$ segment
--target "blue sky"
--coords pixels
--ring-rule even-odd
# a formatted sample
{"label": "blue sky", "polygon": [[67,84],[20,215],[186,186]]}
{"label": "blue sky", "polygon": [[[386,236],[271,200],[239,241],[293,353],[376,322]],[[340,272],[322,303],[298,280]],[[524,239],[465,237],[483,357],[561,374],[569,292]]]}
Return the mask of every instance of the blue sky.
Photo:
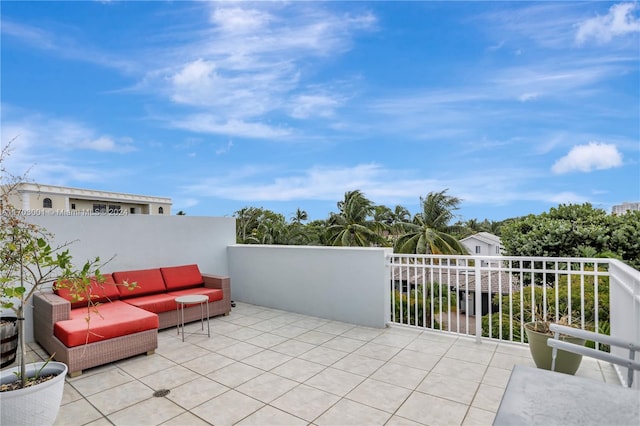
{"label": "blue sky", "polygon": [[640,201],[640,5],[636,2],[236,2],[2,2],[1,124],[3,145],[15,138],[8,168],[18,174],[30,168],[29,179],[41,183],[139,194],[172,197],[174,213],[181,209],[189,215],[231,215],[244,206],[264,207],[291,217],[298,207],[308,212],[311,219],[325,219],[348,190],[361,189],[375,204],[402,205],[416,213],[421,195],[446,189],[461,200],[460,219],[496,220],[545,211],[558,204],[589,202],[605,210],[624,201]]}

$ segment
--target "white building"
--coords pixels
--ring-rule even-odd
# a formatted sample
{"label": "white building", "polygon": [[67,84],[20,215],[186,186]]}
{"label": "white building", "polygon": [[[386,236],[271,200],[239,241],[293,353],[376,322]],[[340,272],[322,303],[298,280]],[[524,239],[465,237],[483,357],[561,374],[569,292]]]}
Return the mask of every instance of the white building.
{"label": "white building", "polygon": [[479,232],[475,234],[465,238],[459,241],[467,248],[470,255],[485,256],[501,256],[503,248],[500,238],[493,234],[486,232]]}
{"label": "white building", "polygon": [[20,209],[30,215],[46,214],[71,215],[110,214],[117,215],[134,214],[171,215],[172,198],[129,194],[88,189],[84,189],[32,183],[19,183],[8,202],[16,209]]}
{"label": "white building", "polygon": [[640,211],[640,202],[623,202],[622,204],[618,205],[614,205],[612,208],[612,214],[619,215],[625,214],[628,211]]}

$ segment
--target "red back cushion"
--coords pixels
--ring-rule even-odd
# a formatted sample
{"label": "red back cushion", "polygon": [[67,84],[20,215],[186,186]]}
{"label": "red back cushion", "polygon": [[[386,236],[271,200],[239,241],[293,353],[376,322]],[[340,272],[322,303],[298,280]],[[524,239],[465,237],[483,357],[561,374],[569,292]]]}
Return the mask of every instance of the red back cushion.
{"label": "red back cushion", "polygon": [[104,283],[98,283],[93,277],[91,285],[88,290],[88,294],[78,294],[77,296],[82,298],[82,300],[76,300],[71,296],[69,288],[58,288],[54,284],[54,291],[57,295],[71,301],[71,308],[86,307],[89,298],[95,303],[103,303],[116,300],[120,298],[120,294],[111,274],[104,274]]}
{"label": "red back cushion", "polygon": [[176,290],[199,286],[203,285],[203,279],[197,264],[192,264],[190,265],[186,265],[160,268],[168,291]]}
{"label": "red back cushion", "polygon": [[138,270],[114,272],[113,277],[116,283],[120,284],[124,282],[132,283],[135,282],[137,283],[136,287],[132,290],[123,285],[119,285],[118,288],[121,299],[132,297],[155,294],[167,291],[159,268],[152,269]]}

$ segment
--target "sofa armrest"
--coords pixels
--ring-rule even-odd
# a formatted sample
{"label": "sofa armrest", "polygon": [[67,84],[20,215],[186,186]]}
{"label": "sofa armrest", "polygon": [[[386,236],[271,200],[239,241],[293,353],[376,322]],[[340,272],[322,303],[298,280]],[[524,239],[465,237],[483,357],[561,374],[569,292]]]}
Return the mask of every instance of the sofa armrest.
{"label": "sofa armrest", "polygon": [[36,293],[33,298],[34,310],[40,314],[39,316],[43,316],[50,319],[53,325],[56,321],[68,320],[70,317],[71,307],[71,303],[67,300],[53,293]]}
{"label": "sofa armrest", "polygon": [[56,322],[70,319],[71,305],[69,301],[53,293],[43,293],[34,293],[33,300],[34,333],[36,341],[41,342],[44,340],[49,339],[53,336],[54,326]]}
{"label": "sofa armrest", "polygon": [[205,287],[210,288],[219,289],[223,290],[224,297],[230,296],[230,278],[225,276],[221,276],[208,274],[202,274],[203,279]]}

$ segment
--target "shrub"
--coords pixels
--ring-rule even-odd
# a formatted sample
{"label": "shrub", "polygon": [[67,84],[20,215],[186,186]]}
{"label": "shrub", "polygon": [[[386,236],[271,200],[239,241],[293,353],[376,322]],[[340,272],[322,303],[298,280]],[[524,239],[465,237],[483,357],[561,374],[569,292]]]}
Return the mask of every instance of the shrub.
{"label": "shrub", "polygon": [[[569,315],[574,323],[587,330],[595,331],[596,317],[597,312],[598,333],[609,334],[609,278],[603,276],[598,278],[597,295],[597,308],[596,304],[596,289],[594,276],[585,276],[581,278],[576,275],[571,275],[571,282],[568,275],[564,274],[558,278],[557,285],[552,287],[530,286],[525,287],[520,291],[513,293],[512,297],[496,295],[494,299],[494,305],[502,308],[497,312],[482,317],[482,336],[509,340],[527,342],[526,336],[522,331],[523,324],[534,320],[553,321],[558,321],[561,317]],[[594,347],[594,342],[587,342],[587,346]]]}

